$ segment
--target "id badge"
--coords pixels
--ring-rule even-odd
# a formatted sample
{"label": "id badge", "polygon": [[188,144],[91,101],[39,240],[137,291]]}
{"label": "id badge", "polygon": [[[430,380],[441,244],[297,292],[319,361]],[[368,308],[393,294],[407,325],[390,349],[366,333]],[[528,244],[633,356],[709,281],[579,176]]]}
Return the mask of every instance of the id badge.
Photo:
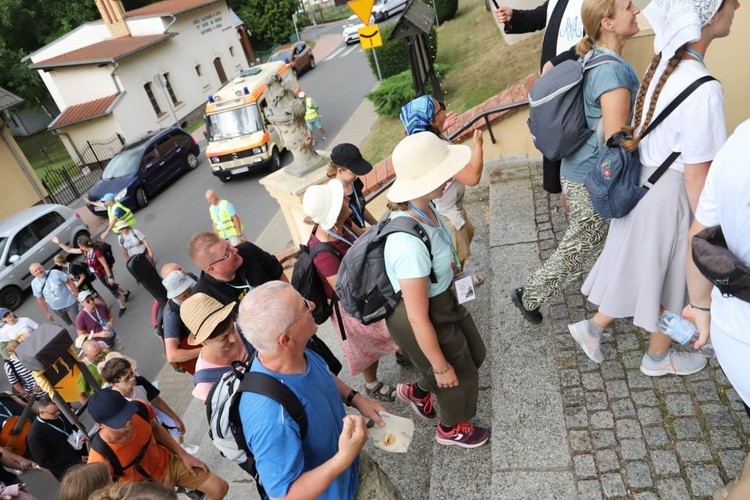
{"label": "id badge", "polygon": [[82,449],[85,439],[81,431],[79,430],[74,430],[67,438],[68,443],[76,450]]}
{"label": "id badge", "polygon": [[473,283],[473,279],[471,274],[461,273],[454,277],[453,286],[458,303],[462,304],[476,299],[475,290]]}

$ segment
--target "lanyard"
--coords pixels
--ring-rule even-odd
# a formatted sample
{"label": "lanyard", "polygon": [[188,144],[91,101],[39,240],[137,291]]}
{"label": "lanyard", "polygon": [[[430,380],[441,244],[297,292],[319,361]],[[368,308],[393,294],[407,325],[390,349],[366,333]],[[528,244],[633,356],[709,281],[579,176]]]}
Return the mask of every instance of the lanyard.
{"label": "lanyard", "polygon": [[[327,234],[341,241],[350,246],[352,246],[353,243],[342,236],[329,230],[325,229],[324,230]],[[348,233],[353,239],[355,242],[358,238],[350,229],[343,225],[343,229],[347,231]]]}
{"label": "lanyard", "polygon": [[245,285],[234,285],[228,282],[226,284],[232,288],[241,290],[244,289],[252,290],[253,288],[250,284],[247,278],[243,277],[243,281],[245,281]]}
{"label": "lanyard", "polygon": [[441,218],[434,210],[430,204],[430,207],[438,222],[437,227],[433,224],[431,219],[423,212],[415,206],[412,202],[408,202],[409,207],[415,212],[415,214],[426,221],[429,225],[438,229],[438,236],[450,247],[455,265],[458,270],[461,270],[461,263],[458,257],[458,254],[453,244],[451,237],[444,226]]}
{"label": "lanyard", "polygon": [[631,65],[618,54],[615,52],[605,47],[600,46],[596,46],[597,49],[608,54],[613,56],[621,62],[626,65],[634,82],[639,83],[638,77],[637,76]]}
{"label": "lanyard", "polygon": [[92,320],[96,321],[100,326],[104,327],[107,323],[99,314],[99,311],[94,307],[96,315],[96,319],[88,310],[83,310],[90,316]]}
{"label": "lanyard", "polygon": [[[71,435],[63,429],[57,427],[49,423],[37,416],[37,420],[41,423],[50,427],[56,431],[66,436],[67,436]],[[64,428],[64,424],[61,417],[58,417],[58,418],[63,426]]]}
{"label": "lanyard", "polygon": [[698,52],[691,48],[687,48],[685,52],[693,57],[705,67],[705,64],[703,56],[701,56]]}
{"label": "lanyard", "polygon": [[350,208],[352,212],[355,216],[357,220],[360,227],[364,227],[364,221],[363,216],[360,212],[358,207],[356,203],[351,203],[350,201]]}

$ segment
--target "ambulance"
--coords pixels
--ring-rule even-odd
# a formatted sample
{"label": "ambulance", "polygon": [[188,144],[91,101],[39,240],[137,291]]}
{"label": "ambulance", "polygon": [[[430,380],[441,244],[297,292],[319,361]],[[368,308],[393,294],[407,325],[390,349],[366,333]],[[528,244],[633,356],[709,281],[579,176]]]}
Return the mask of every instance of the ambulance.
{"label": "ambulance", "polygon": [[223,182],[227,182],[237,175],[266,168],[274,171],[280,167],[280,155],[284,148],[281,136],[277,128],[266,119],[265,112],[268,105],[266,81],[269,76],[278,73],[285,88],[297,93],[300,89],[290,65],[282,61],[260,64],[241,71],[239,76],[224,85],[214,94],[208,97],[205,114],[207,146],[206,153],[213,174]]}

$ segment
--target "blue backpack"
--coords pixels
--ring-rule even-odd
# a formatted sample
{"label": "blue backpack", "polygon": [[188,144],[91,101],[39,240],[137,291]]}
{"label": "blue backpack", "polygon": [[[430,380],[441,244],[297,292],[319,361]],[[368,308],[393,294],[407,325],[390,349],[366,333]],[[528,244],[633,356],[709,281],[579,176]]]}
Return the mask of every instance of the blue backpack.
{"label": "blue backpack", "polygon": [[[669,156],[649,178],[645,184],[640,184],[641,165],[638,150],[629,151],[621,146],[622,141],[631,138],[623,132],[618,132],[607,141],[605,146],[601,148],[596,166],[590,170],[584,181],[593,206],[604,219],[615,219],[625,217],[666,171],[673,162],[680,156],[681,152],[672,152]],[[695,90],[701,85],[716,78],[705,76],[695,81],[678,95],[651,123],[642,134],[641,139],[647,135],[657,126]]]}

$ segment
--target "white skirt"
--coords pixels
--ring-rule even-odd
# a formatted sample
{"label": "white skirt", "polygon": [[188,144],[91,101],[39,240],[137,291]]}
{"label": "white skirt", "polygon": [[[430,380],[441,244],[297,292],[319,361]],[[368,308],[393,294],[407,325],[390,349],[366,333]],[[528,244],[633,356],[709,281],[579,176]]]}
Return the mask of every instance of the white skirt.
{"label": "white skirt", "polygon": [[[588,296],[589,301],[598,306],[601,313],[616,318],[633,317],[635,325],[651,332],[655,331],[661,306],[678,313],[687,303],[687,293],[685,269],[687,246],[687,237],[692,217],[684,181],[684,174],[669,168],[640,201],[630,214],[623,218],[611,220],[605,248],[584,283],[582,293]],[[642,167],[641,178],[642,184],[654,172],[655,168]]]}

